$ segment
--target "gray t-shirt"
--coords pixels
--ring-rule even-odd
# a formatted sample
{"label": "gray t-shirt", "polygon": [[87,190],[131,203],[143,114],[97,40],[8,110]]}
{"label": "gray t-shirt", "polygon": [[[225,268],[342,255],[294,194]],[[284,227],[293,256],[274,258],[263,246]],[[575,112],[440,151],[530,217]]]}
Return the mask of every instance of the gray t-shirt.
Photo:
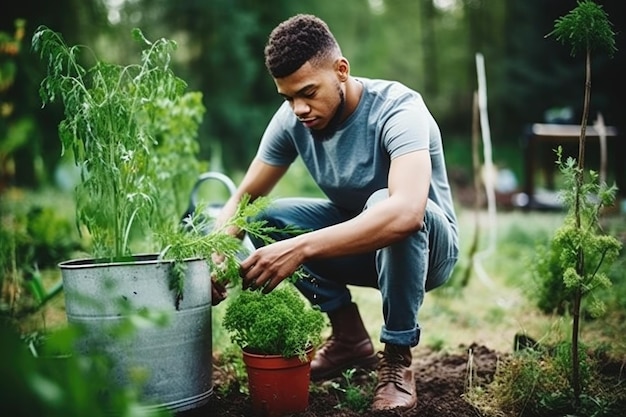
{"label": "gray t-shirt", "polygon": [[442,208],[451,223],[456,226],[456,218],[446,171],[440,131],[437,124],[427,108],[420,94],[397,82],[358,78],[364,87],[359,105],[350,117],[342,123],[332,137],[324,141],[315,140],[306,126],[297,119],[287,101],[278,109],[264,132],[257,155],[260,160],[274,166],[290,165],[298,155],[322,191],[338,206],[354,211],[361,211],[370,195],[379,189],[388,188],[390,161],[394,158],[413,151],[428,149],[430,153],[432,172],[429,198]]}

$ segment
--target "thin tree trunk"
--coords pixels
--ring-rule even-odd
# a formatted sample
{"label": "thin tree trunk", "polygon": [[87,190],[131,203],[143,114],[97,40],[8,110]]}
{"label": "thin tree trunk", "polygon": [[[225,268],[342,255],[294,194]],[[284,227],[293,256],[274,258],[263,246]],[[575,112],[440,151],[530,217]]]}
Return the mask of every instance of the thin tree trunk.
{"label": "thin tree trunk", "polygon": [[588,48],[586,55],[586,70],[585,89],[583,111],[581,123],[581,130],[579,140],[579,145],[578,166],[581,170],[584,168],[585,156],[585,150],[586,130],[589,111],[590,96],[591,90],[591,60],[590,51]]}
{"label": "thin tree trunk", "polygon": [[580,373],[579,344],[580,313],[581,307],[582,289],[577,287],[574,297],[573,316],[573,325],[571,354],[572,360],[572,385],[574,397],[574,403],[576,410],[580,403],[581,388]]}
{"label": "thin tree trunk", "polygon": [[[575,213],[576,228],[581,229],[581,216],[580,209],[581,199],[586,197],[581,195],[584,176],[584,164],[585,150],[586,128],[589,110],[591,83],[591,60],[590,51],[588,47],[586,55],[586,72],[584,102],[579,141],[578,168],[576,186]],[[571,349],[572,365],[572,386],[574,393],[574,400],[576,409],[580,403],[581,387],[580,374],[579,351],[580,307],[581,308],[582,289],[580,284],[576,290],[574,299],[573,314],[572,345]],[[578,255],[576,271],[580,277],[584,277],[584,252],[582,247],[577,248]]]}

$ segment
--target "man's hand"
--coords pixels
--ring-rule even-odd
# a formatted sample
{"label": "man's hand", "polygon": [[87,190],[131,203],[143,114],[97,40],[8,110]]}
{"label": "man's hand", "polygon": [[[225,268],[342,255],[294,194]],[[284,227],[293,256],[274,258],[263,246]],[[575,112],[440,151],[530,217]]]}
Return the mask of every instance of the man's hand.
{"label": "man's hand", "polygon": [[[222,302],[227,296],[227,290],[226,285],[218,282],[216,276],[213,271],[211,274],[211,301],[213,306],[215,306]],[[224,260],[224,256],[220,254],[213,254],[212,259],[215,265],[219,268],[223,264]]]}
{"label": "man's hand", "polygon": [[226,287],[222,284],[216,282],[213,276],[211,278],[211,298],[212,306],[215,306],[222,302],[227,296],[227,292]]}
{"label": "man's hand", "polygon": [[241,262],[240,267],[240,273],[243,289],[251,288],[252,289],[262,288],[263,293],[269,293],[286,278],[293,274],[302,263],[302,259],[294,248],[295,238],[280,241],[260,248],[254,251],[248,258]]}

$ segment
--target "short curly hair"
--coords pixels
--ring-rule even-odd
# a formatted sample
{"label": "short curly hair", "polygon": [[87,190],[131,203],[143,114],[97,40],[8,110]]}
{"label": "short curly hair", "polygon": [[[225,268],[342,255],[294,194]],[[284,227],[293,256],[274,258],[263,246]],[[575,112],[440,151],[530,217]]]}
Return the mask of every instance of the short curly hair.
{"label": "short curly hair", "polygon": [[270,74],[275,78],[282,78],[295,72],[307,61],[319,62],[323,59],[341,54],[339,45],[326,23],[316,16],[305,14],[298,14],[281,23],[271,32],[265,48],[265,64]]}

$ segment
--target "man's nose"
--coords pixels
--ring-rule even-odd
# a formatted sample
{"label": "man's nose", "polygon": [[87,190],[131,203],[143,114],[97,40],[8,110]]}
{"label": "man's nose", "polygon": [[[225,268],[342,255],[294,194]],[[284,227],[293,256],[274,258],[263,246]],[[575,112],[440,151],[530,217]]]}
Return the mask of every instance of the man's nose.
{"label": "man's nose", "polygon": [[298,117],[302,117],[310,112],[310,107],[306,102],[305,100],[299,99],[294,99],[293,104],[293,110],[294,114]]}

